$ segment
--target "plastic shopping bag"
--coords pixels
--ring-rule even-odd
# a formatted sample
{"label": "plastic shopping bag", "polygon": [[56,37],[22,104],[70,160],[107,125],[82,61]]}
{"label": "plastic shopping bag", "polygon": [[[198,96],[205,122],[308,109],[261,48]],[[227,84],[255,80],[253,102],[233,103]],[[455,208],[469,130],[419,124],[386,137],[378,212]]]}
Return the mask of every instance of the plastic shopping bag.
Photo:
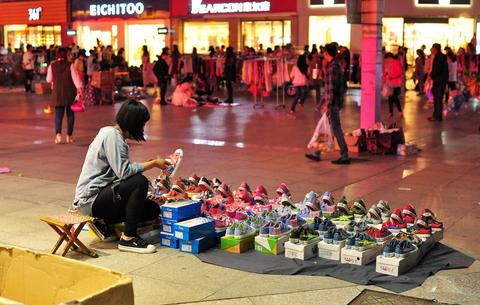
{"label": "plastic shopping bag", "polygon": [[326,113],[324,113],[317,125],[313,135],[307,147],[311,149],[319,150],[323,152],[327,152],[333,149],[334,145],[331,127],[328,117]]}
{"label": "plastic shopping bag", "polygon": [[392,89],[389,84],[384,83],[382,86],[382,90],[381,93],[382,97],[387,98],[391,96],[392,94]]}

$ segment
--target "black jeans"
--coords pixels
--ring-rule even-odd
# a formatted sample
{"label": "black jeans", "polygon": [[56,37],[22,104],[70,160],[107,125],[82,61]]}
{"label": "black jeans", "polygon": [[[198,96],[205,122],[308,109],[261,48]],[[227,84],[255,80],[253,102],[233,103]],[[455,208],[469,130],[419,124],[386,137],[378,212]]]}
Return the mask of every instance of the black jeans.
{"label": "black jeans", "polygon": [[394,103],[397,108],[399,112],[402,112],[399,96],[401,92],[401,88],[399,87],[394,87],[392,93],[389,97],[388,99],[389,105],[389,113],[392,114],[393,114],[393,109]]}
{"label": "black jeans", "polygon": [[306,86],[298,86],[297,89],[295,97],[291,107],[291,111],[295,111],[296,107],[296,106],[300,99],[300,104],[303,106],[308,96],[308,87]]}
{"label": "black jeans", "polygon": [[227,78],[226,81],[226,86],[228,93],[228,95],[227,102],[232,103],[233,101],[233,85],[231,80]]}
{"label": "black jeans", "polygon": [[162,104],[166,103],[166,95],[168,82],[168,78],[162,78],[158,81],[158,85],[160,90],[160,101]]}
{"label": "black jeans", "polygon": [[445,94],[446,86],[446,84],[433,81],[432,91],[434,103],[434,107],[433,118],[438,121],[442,121],[443,117],[442,115],[443,111],[443,98]]}
{"label": "black jeans", "polygon": [[33,74],[33,70],[25,70],[25,92],[33,92],[32,88]]}
{"label": "black jeans", "polygon": [[56,134],[61,134],[62,132],[62,127],[63,119],[66,109],[67,119],[67,135],[72,136],[74,127],[75,117],[74,113],[71,109],[70,106],[56,106],[55,109],[55,124]]}
{"label": "black jeans", "polygon": [[335,137],[336,138],[340,148],[341,158],[343,160],[347,160],[349,159],[348,150],[347,144],[346,144],[343,131],[341,125],[340,117],[338,108],[333,106],[334,107],[330,107],[329,112],[329,117],[332,130]]}
{"label": "black jeans", "polygon": [[129,237],[133,237],[137,236],[137,231],[138,223],[145,221],[155,220],[160,215],[160,208],[157,203],[146,198],[148,189],[148,179],[141,174],[137,174],[119,183],[115,186],[115,194],[122,198],[116,198],[112,185],[107,186],[101,190],[92,207],[92,213],[93,217],[99,218],[104,220],[106,224],[112,224],[121,222],[125,222],[125,230],[124,234]]}

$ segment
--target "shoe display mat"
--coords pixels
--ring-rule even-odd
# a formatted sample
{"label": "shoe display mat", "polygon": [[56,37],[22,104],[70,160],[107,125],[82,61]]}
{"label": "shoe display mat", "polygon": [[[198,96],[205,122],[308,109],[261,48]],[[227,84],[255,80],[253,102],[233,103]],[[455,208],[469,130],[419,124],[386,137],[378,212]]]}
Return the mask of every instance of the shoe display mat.
{"label": "shoe display mat", "polygon": [[286,258],[282,255],[277,256],[267,255],[252,251],[240,254],[234,254],[215,247],[206,252],[196,255],[202,262],[253,273],[279,275],[296,275],[329,276],[360,285],[375,285],[397,293],[403,292],[418,287],[430,276],[441,270],[467,268],[476,260],[464,254],[439,242],[421,261],[418,265],[407,272],[397,277],[376,273],[376,261],[368,265],[361,266],[346,264],[317,257],[306,261]]}

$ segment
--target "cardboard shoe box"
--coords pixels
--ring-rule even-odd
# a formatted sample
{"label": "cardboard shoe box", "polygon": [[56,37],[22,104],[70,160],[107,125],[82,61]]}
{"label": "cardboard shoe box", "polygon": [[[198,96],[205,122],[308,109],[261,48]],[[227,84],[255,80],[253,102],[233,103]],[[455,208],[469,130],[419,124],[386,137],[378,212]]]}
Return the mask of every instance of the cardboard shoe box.
{"label": "cardboard shoe box", "polygon": [[[354,153],[359,153],[360,151],[360,142],[359,144],[360,137],[351,135],[344,135],[344,138],[348,148],[348,151]],[[339,145],[336,138],[334,140],[335,146],[335,150],[339,151],[340,149]]]}
{"label": "cardboard shoe box", "polygon": [[196,254],[203,252],[215,246],[218,242],[218,238],[216,233],[214,233],[207,236],[189,241],[185,240],[180,240],[179,243],[179,247],[181,252]]}
{"label": "cardboard shoe box", "polygon": [[341,252],[341,263],[357,265],[367,265],[376,260],[377,256],[381,254],[383,250],[383,244],[378,244],[373,248],[362,251],[355,250],[351,249],[343,248]]}
{"label": "cardboard shoe box", "polygon": [[338,244],[331,244],[324,242],[326,241],[322,241],[318,243],[318,255],[319,257],[331,260],[340,261],[342,248],[344,248],[346,242],[344,241]]}
{"label": "cardboard shoe box", "polygon": [[285,235],[278,238],[270,237],[265,237],[259,236],[255,237],[255,251],[265,254],[273,255],[277,255],[281,254],[285,252],[285,243],[288,241],[289,237],[288,235]]}
{"label": "cardboard shoe box", "polygon": [[307,260],[317,256],[318,254],[318,243],[319,239],[318,239],[311,241],[313,242],[307,245],[299,244],[295,244],[288,241],[285,244],[285,257],[294,259]]}
{"label": "cardboard shoe box", "polygon": [[176,223],[173,226],[174,234],[177,239],[184,240],[192,240],[200,238],[215,233],[215,222],[214,220],[202,217],[192,219]]}
{"label": "cardboard shoe box", "polygon": [[178,222],[189,219],[195,218],[201,216],[201,202],[199,201],[184,200],[182,201],[167,203],[161,206],[162,216],[162,220],[168,220]]}
{"label": "cardboard shoe box", "polygon": [[0,304],[26,304],[33,305],[56,304],[120,305],[134,305],[134,293],[131,279],[125,275],[109,269],[55,255],[40,253],[15,247],[6,247],[0,246]]}
{"label": "cardboard shoe box", "polygon": [[175,223],[177,223],[176,221],[168,220],[162,220],[162,232],[163,232],[167,233],[172,234],[174,233],[174,229],[173,227]]}
{"label": "cardboard shoe box", "polygon": [[39,95],[43,95],[50,94],[52,91],[52,84],[47,82],[38,82],[34,84],[34,89],[36,94]]}
{"label": "cardboard shoe box", "polygon": [[255,238],[255,236],[251,236],[243,239],[236,239],[230,236],[224,236],[220,238],[221,244],[221,249],[232,253],[239,254],[250,251],[254,248]]}
{"label": "cardboard shoe box", "polygon": [[385,257],[382,255],[377,256],[376,267],[376,272],[389,275],[396,276],[403,274],[411,269],[416,266],[425,255],[432,249],[435,244],[443,238],[443,231],[439,231],[434,233],[414,252],[402,258],[392,257]]}
{"label": "cardboard shoe box", "polygon": [[166,247],[176,249],[180,248],[179,247],[179,241],[174,235],[169,233],[161,232],[160,237],[160,245]]}

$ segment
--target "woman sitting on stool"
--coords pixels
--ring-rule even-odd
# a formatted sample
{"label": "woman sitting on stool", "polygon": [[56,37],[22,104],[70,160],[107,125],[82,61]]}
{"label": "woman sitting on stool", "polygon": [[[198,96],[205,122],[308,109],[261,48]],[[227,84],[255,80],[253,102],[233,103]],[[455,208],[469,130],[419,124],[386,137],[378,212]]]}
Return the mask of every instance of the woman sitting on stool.
{"label": "woman sitting on stool", "polygon": [[154,168],[164,169],[169,163],[161,158],[141,163],[132,163],[129,159],[129,147],[125,139],[130,139],[138,141],[145,141],[144,134],[144,125],[150,118],[147,108],[137,101],[129,100],[122,105],[116,116],[116,125],[102,128],[89,147],[76,189],[75,199],[72,205],[74,209],[84,214],[103,220],[104,224],[95,223],[95,231],[99,232],[102,239],[108,238],[108,225],[125,221],[125,228],[118,245],[119,250],[140,253],[152,253],[156,251],[155,246],[149,244],[137,235],[137,227],[140,222],[149,221],[157,219],[160,213],[160,209],[157,203],[147,198],[149,180],[141,173]]}

